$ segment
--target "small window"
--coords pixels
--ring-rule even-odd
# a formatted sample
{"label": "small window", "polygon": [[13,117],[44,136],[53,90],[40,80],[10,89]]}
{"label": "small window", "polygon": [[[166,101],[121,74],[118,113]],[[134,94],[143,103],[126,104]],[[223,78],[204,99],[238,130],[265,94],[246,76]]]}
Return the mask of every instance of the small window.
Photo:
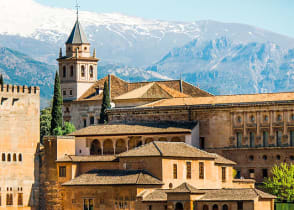
{"label": "small window", "polygon": [[238,116],[237,120],[240,124],[242,122],[242,118],[239,116]]}
{"label": "small window", "polygon": [[22,206],[23,204],[23,193],[18,193],[18,206]]}
{"label": "small window", "polygon": [[85,77],[85,68],[83,64],[81,67],[81,77]]}
{"label": "small window", "polygon": [[213,210],[218,210],[218,205],[217,204],[213,205],[213,209],[212,207]]}
{"label": "small window", "polygon": [[205,137],[200,137],[200,143],[199,148],[201,149],[205,149]]}
{"label": "small window", "polygon": [[278,121],[281,121],[282,120],[282,116],[280,115],[278,115],[277,118]]}
{"label": "small window", "polygon": [[279,156],[278,154],[276,157],[277,160],[280,160],[281,158],[280,154]]}
{"label": "small window", "polygon": [[290,157],[291,160],[294,160],[294,156],[292,154]]}
{"label": "small window", "polygon": [[87,47],[84,47],[84,50],[87,50]]}
{"label": "small window", "polygon": [[222,208],[222,210],[229,210],[228,205],[224,204]]}
{"label": "small window", "polygon": [[20,161],[18,162],[22,162],[22,154],[19,154],[18,160]]}
{"label": "small window", "polygon": [[173,178],[176,179],[177,179],[177,164],[173,164]]}
{"label": "small window", "polygon": [[89,70],[90,78],[92,78],[94,77],[93,69],[93,66],[90,66],[90,72]]}
{"label": "small window", "polygon": [[199,162],[199,179],[204,179],[204,162]]}
{"label": "small window", "polygon": [[87,120],[85,118],[83,121],[83,126],[86,127],[87,127]]}
{"label": "small window", "polygon": [[59,169],[59,177],[66,177],[66,166],[60,166]]}
{"label": "small window", "polygon": [[209,209],[208,205],[203,205],[203,210],[209,210]]}
{"label": "small window", "polygon": [[268,176],[268,169],[262,169],[263,178],[267,178]]}
{"label": "small window", "polygon": [[187,169],[186,173],[186,177],[187,179],[191,179],[191,162],[186,162],[186,171]]}
{"label": "small window", "polygon": [[13,194],[12,193],[8,193],[7,195],[6,193],[6,205],[8,206],[12,206],[13,204]]}
{"label": "small window", "polygon": [[74,95],[73,94],[73,91],[71,89],[70,91],[70,96]]}
{"label": "small window", "polygon": [[263,155],[263,159],[266,160],[267,160],[267,155]]}
{"label": "small window", "polygon": [[237,210],[243,210],[243,201],[238,201],[237,204]]}
{"label": "small window", "polygon": [[66,68],[67,67],[63,66],[63,78],[67,77],[66,76]]}
{"label": "small window", "polygon": [[268,120],[268,115],[264,115],[264,121],[267,122]]}
{"label": "small window", "polygon": [[5,153],[2,153],[2,161],[6,161],[6,157]]}
{"label": "small window", "polygon": [[17,156],[15,152],[13,155],[13,161],[16,162],[17,160]]}
{"label": "small window", "polygon": [[63,96],[66,96],[66,90],[63,90]]}
{"label": "small window", "polygon": [[226,167],[222,167],[222,182],[226,182]]}
{"label": "small window", "polygon": [[82,209],[87,210],[93,210],[94,209],[93,200],[94,199],[84,199],[84,208]]}
{"label": "small window", "polygon": [[255,122],[255,117],[252,115],[250,119],[251,119],[251,122]]}
{"label": "small window", "polygon": [[90,125],[93,125],[95,122],[94,116],[91,116],[90,119]]}
{"label": "small window", "polygon": [[249,158],[249,160],[253,161],[254,160],[254,156],[252,155],[250,155]]}
{"label": "small window", "polygon": [[254,169],[249,169],[249,177],[252,179],[256,178],[255,177],[255,173]]}
{"label": "small window", "polygon": [[148,208],[148,210],[152,210],[152,205],[149,205]]}
{"label": "small window", "polygon": [[11,154],[8,154],[7,159],[8,162],[12,161],[11,160]]}
{"label": "small window", "polygon": [[72,65],[70,68],[70,76],[73,77],[74,71],[74,67]]}

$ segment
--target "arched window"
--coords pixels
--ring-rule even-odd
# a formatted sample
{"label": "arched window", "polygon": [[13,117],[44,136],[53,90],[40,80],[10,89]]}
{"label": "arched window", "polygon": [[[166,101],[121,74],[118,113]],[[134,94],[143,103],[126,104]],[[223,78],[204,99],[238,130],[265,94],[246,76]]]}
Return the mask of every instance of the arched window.
{"label": "arched window", "polygon": [[90,155],[101,155],[101,146],[99,141],[98,140],[94,140],[91,144],[90,153]]}
{"label": "arched window", "polygon": [[218,205],[216,204],[214,205],[213,206],[213,210],[218,210]]}
{"label": "arched window", "polygon": [[124,152],[127,150],[126,144],[124,140],[123,139],[119,139],[118,141],[117,139],[116,146],[116,152],[115,150],[116,154],[118,154]]}
{"label": "arched window", "polygon": [[20,163],[22,160],[22,154],[19,154],[19,155],[18,159]]}
{"label": "arched window", "polygon": [[13,155],[13,161],[16,162],[17,160],[17,156],[15,152]]}
{"label": "arched window", "polygon": [[90,72],[89,70],[90,78],[92,78],[94,77],[93,70],[93,66],[90,66]]}
{"label": "arched window", "polygon": [[90,125],[93,125],[95,122],[94,116],[91,116],[90,119]]}
{"label": "arched window", "polygon": [[11,160],[11,154],[8,154],[7,159],[8,162],[12,161]]}
{"label": "arched window", "polygon": [[2,153],[2,161],[6,161],[5,153]]}
{"label": "arched window", "polygon": [[66,66],[63,66],[63,76],[65,79],[66,75]]}
{"label": "arched window", "polygon": [[181,203],[176,203],[175,210],[184,210],[183,204]]}
{"label": "arched window", "polygon": [[85,68],[83,64],[81,67],[81,77],[85,77]]}
{"label": "arched window", "polygon": [[224,204],[222,208],[222,210],[228,210],[228,208],[229,210],[228,205]]}
{"label": "arched window", "polygon": [[70,76],[73,77],[74,71],[74,67],[72,65],[70,68]]}
{"label": "arched window", "polygon": [[103,142],[103,154],[106,155],[113,155],[114,153],[114,149],[112,140],[109,139]]}
{"label": "arched window", "polygon": [[209,209],[208,205],[204,205],[203,208],[203,210],[209,210]]}

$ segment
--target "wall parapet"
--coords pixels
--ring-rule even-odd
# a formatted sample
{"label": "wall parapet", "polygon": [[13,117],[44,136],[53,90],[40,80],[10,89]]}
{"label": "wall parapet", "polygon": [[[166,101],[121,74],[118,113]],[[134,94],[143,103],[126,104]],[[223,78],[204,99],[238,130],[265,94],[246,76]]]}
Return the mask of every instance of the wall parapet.
{"label": "wall parapet", "polygon": [[32,94],[39,95],[40,93],[40,88],[36,86],[17,85],[7,84],[3,84],[5,85],[0,85],[0,93],[17,93]]}

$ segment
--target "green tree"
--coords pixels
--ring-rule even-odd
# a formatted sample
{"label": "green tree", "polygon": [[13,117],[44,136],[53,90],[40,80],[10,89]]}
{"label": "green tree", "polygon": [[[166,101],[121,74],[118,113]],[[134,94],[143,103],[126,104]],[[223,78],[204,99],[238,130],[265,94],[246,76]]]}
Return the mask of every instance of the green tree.
{"label": "green tree", "polygon": [[52,133],[50,133],[51,123],[51,107],[48,107],[46,108],[42,110],[41,109],[40,122],[40,131],[41,143],[43,143],[43,138],[44,136],[48,136]]}
{"label": "green tree", "polygon": [[294,166],[293,164],[281,163],[280,165],[276,165],[271,169],[272,177],[264,179],[264,187],[266,191],[276,196],[277,196],[278,200],[283,201],[293,202],[294,200]]}
{"label": "green tree", "polygon": [[59,77],[58,72],[56,72],[55,79],[54,88],[54,92],[52,108],[51,117],[52,115],[51,122],[51,134],[53,134],[53,130],[58,127],[62,127],[63,120],[62,117],[62,104],[63,100],[61,94],[60,81]]}
{"label": "green tree", "polygon": [[63,127],[61,127],[59,126],[54,129],[52,134],[55,136],[61,136],[69,134],[75,131],[76,130],[75,126],[71,123],[69,122],[65,122]]}
{"label": "green tree", "polygon": [[4,85],[4,81],[2,73],[0,76],[0,85]]}
{"label": "green tree", "polygon": [[109,90],[108,85],[106,80],[104,83],[103,96],[103,98],[101,108],[99,123],[102,124],[104,124],[108,122],[108,117],[106,111],[111,107],[110,104]]}

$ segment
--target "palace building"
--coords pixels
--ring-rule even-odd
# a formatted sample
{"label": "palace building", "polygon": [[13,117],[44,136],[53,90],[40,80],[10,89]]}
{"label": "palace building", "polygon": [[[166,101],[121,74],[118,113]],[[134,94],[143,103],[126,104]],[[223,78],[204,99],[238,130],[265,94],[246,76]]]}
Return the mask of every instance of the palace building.
{"label": "palace building", "polygon": [[39,201],[39,160],[40,124],[40,91],[38,87],[33,87],[10,85],[0,85],[0,141],[0,209],[27,209],[38,209]]}

